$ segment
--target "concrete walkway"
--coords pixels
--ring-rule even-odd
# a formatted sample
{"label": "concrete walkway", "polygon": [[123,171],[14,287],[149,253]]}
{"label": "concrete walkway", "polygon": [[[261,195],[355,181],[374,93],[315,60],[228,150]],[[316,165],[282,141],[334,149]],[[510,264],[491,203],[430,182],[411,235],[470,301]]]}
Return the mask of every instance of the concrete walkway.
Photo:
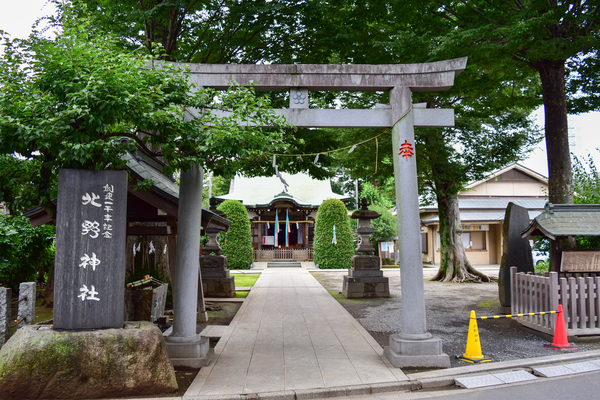
{"label": "concrete walkway", "polygon": [[368,333],[316,280],[305,268],[269,268],[264,270],[231,324],[226,327],[208,327],[202,334],[208,336],[221,336],[220,340],[215,349],[215,357],[209,366],[202,368],[184,397],[217,397],[230,395],[333,388],[354,385],[372,385],[380,383],[406,382],[409,378],[399,369],[392,367],[384,357],[382,348]]}

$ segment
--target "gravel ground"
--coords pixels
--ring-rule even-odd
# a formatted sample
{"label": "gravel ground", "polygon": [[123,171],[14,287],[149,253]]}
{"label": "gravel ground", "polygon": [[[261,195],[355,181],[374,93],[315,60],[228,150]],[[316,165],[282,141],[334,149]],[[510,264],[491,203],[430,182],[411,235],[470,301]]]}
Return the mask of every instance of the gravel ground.
{"label": "gravel ground", "polygon": [[[498,314],[499,301],[497,283],[465,284],[432,282],[428,280],[437,272],[437,268],[424,268],[427,329],[434,335],[442,338],[444,352],[450,356],[452,367],[471,365],[455,357],[464,354],[467,339],[470,311],[474,310],[477,316],[492,315]],[[511,319],[497,319],[495,320],[478,320],[478,326],[483,355],[493,361],[504,361],[552,355],[556,355],[559,351],[543,347],[552,339],[538,336]],[[389,343],[389,335],[401,332],[401,302],[400,275],[398,270],[384,271],[389,280],[392,299],[370,299],[348,300],[341,296],[336,296],[340,302],[383,347]],[[337,271],[313,273],[325,288],[336,293],[341,292],[344,272]],[[600,337],[597,342],[579,341],[574,342],[580,351],[600,349]],[[497,277],[498,267],[486,267],[479,270],[489,275]]]}

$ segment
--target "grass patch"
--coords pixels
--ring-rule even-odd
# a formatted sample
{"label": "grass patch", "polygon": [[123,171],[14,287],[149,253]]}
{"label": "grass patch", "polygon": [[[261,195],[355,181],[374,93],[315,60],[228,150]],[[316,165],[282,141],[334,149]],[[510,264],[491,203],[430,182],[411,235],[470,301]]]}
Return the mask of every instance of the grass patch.
{"label": "grass patch", "polygon": [[477,304],[477,307],[488,308],[493,308],[500,307],[500,300],[497,298],[489,298],[491,299],[487,299]]}
{"label": "grass patch", "polygon": [[236,292],[233,298],[246,298],[248,296],[249,292],[250,291],[240,291],[236,290]]}
{"label": "grass patch", "polygon": [[247,274],[244,273],[240,274],[234,274],[235,282],[236,287],[252,287],[260,276],[260,274]]}

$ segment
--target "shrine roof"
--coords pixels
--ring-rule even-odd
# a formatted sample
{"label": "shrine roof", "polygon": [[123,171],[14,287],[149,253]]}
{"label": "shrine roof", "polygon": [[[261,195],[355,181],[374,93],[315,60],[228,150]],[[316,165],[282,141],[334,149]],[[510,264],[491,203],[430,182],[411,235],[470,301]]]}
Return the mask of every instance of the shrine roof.
{"label": "shrine roof", "polygon": [[531,223],[522,233],[522,237],[526,237],[530,235],[541,235],[553,240],[559,237],[574,236],[600,236],[600,204],[556,204],[548,203],[545,208],[544,212],[537,216]]}
{"label": "shrine roof", "polygon": [[[505,217],[505,211],[471,212],[464,212],[460,211],[460,217],[461,223],[472,223],[477,222],[481,223],[486,222],[500,221],[504,221]],[[439,215],[431,218],[421,220],[421,222],[426,224],[431,223],[439,223]],[[528,210],[529,218],[532,219],[541,213],[539,210]]]}
{"label": "shrine roof", "polygon": [[317,208],[325,199],[338,199],[346,202],[350,197],[337,194],[332,191],[330,181],[313,179],[309,175],[303,174],[296,174],[292,175],[284,173],[280,173],[289,185],[287,192],[283,183],[276,176],[266,177],[255,177],[251,178],[239,176],[236,176],[232,181],[229,194],[221,196],[215,196],[216,201],[222,201],[231,199],[240,201],[248,208],[254,208],[267,207],[278,201],[289,201],[301,207],[310,208]]}
{"label": "shrine roof", "polygon": [[[543,197],[531,197],[527,196],[519,197],[485,197],[481,196],[465,197],[458,196],[459,210],[505,210],[507,207],[509,202],[512,202],[522,207],[529,209],[543,210],[547,200]],[[430,212],[432,211],[437,212],[437,203],[426,206],[420,208],[420,210]]]}

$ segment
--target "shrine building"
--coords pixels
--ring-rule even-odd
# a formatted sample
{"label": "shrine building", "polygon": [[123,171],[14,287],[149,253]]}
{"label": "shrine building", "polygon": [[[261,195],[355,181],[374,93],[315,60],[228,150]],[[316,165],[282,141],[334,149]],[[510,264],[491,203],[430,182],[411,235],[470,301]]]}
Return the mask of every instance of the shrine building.
{"label": "shrine building", "polygon": [[237,200],[243,203],[247,209],[251,224],[252,240],[255,261],[282,261],[286,260],[303,261],[312,261],[312,254],[315,220],[318,207],[325,199],[338,199],[344,202],[348,201],[350,197],[333,193],[329,180],[316,180],[305,174],[297,174],[293,175],[281,173],[282,177],[290,185],[286,188],[281,180],[275,176],[250,178],[237,176],[231,181],[229,194],[221,196],[216,196],[211,199],[211,209],[226,200]]}

